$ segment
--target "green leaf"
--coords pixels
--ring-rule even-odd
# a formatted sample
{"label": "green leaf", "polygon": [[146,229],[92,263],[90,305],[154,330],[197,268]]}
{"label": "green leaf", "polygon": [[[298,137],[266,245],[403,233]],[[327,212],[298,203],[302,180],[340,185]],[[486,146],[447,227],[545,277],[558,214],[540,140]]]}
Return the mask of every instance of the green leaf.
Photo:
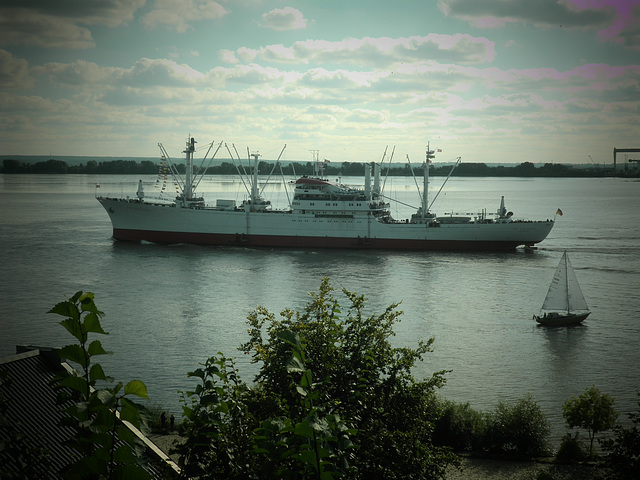
{"label": "green leaf", "polygon": [[295,425],[294,433],[299,436],[306,438],[313,438],[313,429],[309,422],[306,420]]}
{"label": "green leaf", "polygon": [[285,342],[290,344],[295,347],[300,345],[300,336],[296,333],[289,330],[284,330],[277,333],[277,338]]}
{"label": "green leaf", "polygon": [[304,387],[309,388],[312,386],[312,373],[310,369],[306,369],[308,370],[305,370],[300,382],[300,385]]}
{"label": "green leaf", "polygon": [[199,368],[192,372],[188,372],[187,375],[189,377],[194,377],[194,376],[199,378],[204,379],[205,375],[203,370],[200,368]]}
{"label": "green leaf", "polygon": [[132,424],[138,429],[140,425],[140,415],[137,408],[133,402],[131,402],[125,398],[121,398],[121,403],[122,407],[120,413],[122,420],[126,420]]}
{"label": "green leaf", "polygon": [[124,392],[126,394],[130,394],[138,396],[138,397],[148,399],[147,387],[142,381],[138,380],[132,380],[125,385]]}
{"label": "green leaf", "polygon": [[95,296],[92,292],[87,292],[78,299],[80,303],[81,309],[83,311],[92,311],[97,312],[97,308],[96,308],[94,300]]}
{"label": "green leaf", "polygon": [[315,452],[312,450],[305,450],[307,451],[302,451],[297,454],[296,456],[304,463],[311,466],[317,471],[317,467],[316,458]]}
{"label": "green leaf", "polygon": [[122,382],[118,382],[113,388],[113,394],[116,395],[117,395],[120,390],[121,390],[123,386]]}
{"label": "green leaf", "polygon": [[305,367],[301,360],[296,356],[292,355],[288,361],[286,367],[288,373],[296,373],[303,372],[305,371]]}
{"label": "green leaf", "polygon": [[93,340],[95,341],[91,342],[88,348],[88,352],[90,356],[109,354],[108,353],[102,346],[100,341],[98,340]]}
{"label": "green leaf", "polygon": [[86,369],[88,365],[88,361],[85,357],[85,353],[83,349],[78,345],[67,345],[59,350],[59,355],[60,357],[77,363]]}
{"label": "green leaf", "polygon": [[112,437],[110,433],[111,430],[114,426],[116,419],[114,411],[107,405],[101,404],[101,407],[95,411],[95,418],[92,425],[92,429],[99,432],[96,435],[103,439],[102,444],[108,447],[112,444]]}
{"label": "green leaf", "polygon": [[69,301],[65,301],[57,304],[50,310],[46,313],[51,313],[60,315],[64,317],[69,317],[78,321],[80,317],[80,312],[75,304]]}
{"label": "green leaf", "polygon": [[76,303],[78,300],[84,293],[83,291],[79,291],[75,293],[70,300],[71,302]]}
{"label": "green leaf", "polygon": [[101,389],[96,392],[97,397],[104,405],[111,406],[115,403],[116,399],[116,397],[113,392],[112,392],[108,389]]}
{"label": "green leaf", "polygon": [[120,445],[116,450],[114,455],[114,459],[116,463],[136,463],[136,458],[133,454],[129,445]]}
{"label": "green leaf", "polygon": [[89,312],[86,316],[84,320],[84,328],[86,332],[92,332],[102,334],[108,334],[108,332],[104,331],[101,325],[98,315],[94,312]]}
{"label": "green leaf", "polygon": [[62,387],[66,387],[83,394],[86,394],[88,390],[87,388],[87,384],[86,380],[82,377],[74,376],[69,376],[61,379],[58,385]]}
{"label": "green leaf", "polygon": [[135,436],[131,430],[125,425],[124,424],[120,424],[117,428],[118,438],[123,441],[131,445],[133,445],[135,441]]}
{"label": "green leaf", "polygon": [[99,380],[108,381],[108,377],[106,376],[102,367],[100,364],[93,364],[90,370],[90,379],[94,385],[96,383],[95,382]]}
{"label": "green leaf", "polygon": [[86,342],[86,333],[83,332],[80,325],[78,321],[71,318],[66,319],[58,323],[63,326],[72,335],[80,342],[82,343]]}

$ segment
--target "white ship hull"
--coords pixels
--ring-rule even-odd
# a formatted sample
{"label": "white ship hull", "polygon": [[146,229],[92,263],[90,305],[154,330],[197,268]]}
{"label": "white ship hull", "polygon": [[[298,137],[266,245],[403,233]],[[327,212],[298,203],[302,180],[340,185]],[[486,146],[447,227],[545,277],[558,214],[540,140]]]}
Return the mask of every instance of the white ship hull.
{"label": "white ship hull", "polygon": [[502,223],[464,223],[438,224],[385,221],[372,215],[322,215],[289,211],[260,211],[224,210],[212,208],[185,208],[174,205],[162,205],[132,200],[99,197],[98,199],[110,216],[113,227],[113,237],[118,240],[129,241],[147,241],[157,243],[185,243],[211,245],[240,245],[261,247],[356,248],[422,250],[507,250],[522,246],[533,246],[546,238],[553,226],[554,221],[514,221]]}

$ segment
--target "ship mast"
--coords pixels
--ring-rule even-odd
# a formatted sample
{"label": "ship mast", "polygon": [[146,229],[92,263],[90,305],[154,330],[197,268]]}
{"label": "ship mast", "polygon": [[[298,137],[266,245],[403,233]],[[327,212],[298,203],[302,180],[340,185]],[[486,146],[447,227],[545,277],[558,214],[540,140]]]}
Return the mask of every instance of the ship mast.
{"label": "ship mast", "polygon": [[186,154],[186,172],[184,190],[184,202],[191,200],[193,196],[193,154],[195,151],[195,144],[196,142],[194,138],[189,136],[184,153]]}
{"label": "ship mast", "polygon": [[430,150],[430,145],[428,141],[425,161],[424,168],[424,178],[423,176],[424,184],[423,188],[422,209],[422,218],[426,218],[429,216],[428,203],[428,195],[429,173],[429,166],[431,162],[430,159],[435,158],[435,151]]}

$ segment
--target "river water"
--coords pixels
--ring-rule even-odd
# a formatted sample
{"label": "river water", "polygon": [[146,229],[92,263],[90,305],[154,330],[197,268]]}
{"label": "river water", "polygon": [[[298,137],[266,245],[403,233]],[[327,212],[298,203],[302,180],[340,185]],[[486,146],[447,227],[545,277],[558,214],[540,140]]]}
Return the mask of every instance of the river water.
{"label": "river water", "polygon": [[[496,211],[502,194],[516,218],[551,219],[559,207],[563,211],[549,237],[534,251],[518,250],[506,253],[467,253],[253,249],[180,245],[126,244],[112,240],[110,219],[95,198],[95,194],[135,194],[138,177],[75,175],[0,175],[0,358],[12,354],[17,343],[60,347],[72,339],[47,310],[78,290],[95,292],[97,306],[107,314],[102,324],[110,334],[99,340],[114,354],[101,359],[107,373],[124,382],[137,377],[147,384],[153,403],[180,415],[179,392],[191,386],[185,374],[218,352],[235,357],[244,379],[250,383],[255,369],[237,347],[247,339],[246,315],[259,304],[278,314],[284,308],[301,309],[326,275],[339,294],[342,287],[366,295],[369,313],[379,313],[389,304],[400,301],[404,314],[392,342],[398,346],[415,346],[417,341],[435,337],[434,349],[415,370],[418,378],[447,368],[447,383],[440,393],[453,401],[468,402],[477,410],[490,410],[501,400],[509,402],[531,393],[553,425],[552,432],[555,442],[565,433],[561,413],[562,402],[593,384],[616,398],[616,408],[624,414],[636,410],[640,377],[640,220],[640,181],[616,178],[580,179],[452,178],[432,208],[438,213]],[[531,319],[539,309],[559,259],[567,250],[593,314],[580,327],[551,329],[539,327]],[[211,199],[219,195],[240,201],[245,195],[241,182],[216,176],[204,179],[198,190]],[[385,185],[389,196],[411,206],[420,203],[412,178],[392,178]],[[288,197],[283,183],[271,179],[264,192],[276,205],[285,203]],[[157,192],[155,176],[142,177],[148,193]],[[392,212],[400,220],[413,213],[403,204]],[[431,190],[434,195],[441,180],[435,177]],[[357,184],[361,179],[345,178],[342,182]]]}

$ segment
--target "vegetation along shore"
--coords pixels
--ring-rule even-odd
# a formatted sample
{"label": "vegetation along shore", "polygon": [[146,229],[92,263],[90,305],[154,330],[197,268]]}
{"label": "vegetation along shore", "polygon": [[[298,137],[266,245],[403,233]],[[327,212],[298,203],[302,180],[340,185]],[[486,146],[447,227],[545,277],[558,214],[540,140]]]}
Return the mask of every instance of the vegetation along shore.
{"label": "vegetation along shore", "polygon": [[[548,443],[549,425],[535,399],[527,395],[512,403],[499,403],[492,412],[478,412],[469,405],[443,400],[436,392],[446,381],[446,370],[433,373],[429,378],[415,379],[411,368],[431,351],[434,338],[419,342],[415,348],[391,347],[390,338],[403,313],[393,303],[380,314],[365,315],[366,297],[344,289],[337,295],[327,278],[322,279],[319,291],[310,293],[310,302],[300,311],[284,310],[278,317],[261,306],[247,316],[248,338],[238,349],[253,358],[259,371],[250,384],[241,379],[233,359],[219,353],[208,358],[186,375],[196,381],[192,391],[179,392],[183,406],[182,419],[169,419],[161,410],[134,403],[130,397],[148,398],[144,381],[135,379],[124,385],[109,377],[96,360],[106,352],[95,335],[107,335],[100,323],[104,315],[95,304],[93,294],[80,292],[54,306],[49,313],[64,318],[59,322],[76,340],[58,351],[61,358],[74,366],[78,373],[58,378],[59,386],[72,392],[66,425],[78,431],[69,447],[77,450],[77,461],[60,472],[40,472],[69,478],[110,477],[128,472],[123,478],[150,478],[139,463],[135,439],[117,426],[116,415],[142,428],[148,423],[154,437],[172,438],[171,445],[165,445],[179,466],[181,478],[216,479],[288,478],[315,479],[369,479],[497,478],[488,471],[504,476],[514,468],[505,467],[504,460],[528,461],[532,467],[514,469],[537,479],[558,480],[569,478],[635,478],[640,468],[640,406],[625,425],[618,421],[613,398],[593,386],[564,403],[563,416],[570,430],[556,452]],[[33,453],[26,447],[1,460],[13,468]],[[10,419],[2,417],[1,427],[23,435]],[[11,402],[10,397],[0,396],[0,402]],[[581,465],[573,470],[566,465]]]}
{"label": "vegetation along shore", "polygon": [[[455,176],[482,177],[639,177],[640,173],[636,163],[632,168],[620,165],[615,170],[612,166],[584,165],[577,166],[558,163],[546,163],[539,165],[528,162],[510,165],[490,165],[483,163],[460,163],[455,170]],[[70,164],[62,160],[51,159],[34,163],[13,159],[3,159],[0,173],[13,174],[155,174],[163,167],[151,160],[117,160],[103,161],[89,160],[84,163]],[[324,172],[328,176],[362,176],[362,164],[357,162],[325,163]],[[313,162],[304,162],[296,163],[295,168],[291,162],[282,162],[282,173],[286,175],[313,175],[315,166]],[[393,163],[383,167],[382,175],[399,176],[412,176],[411,164],[407,163]],[[217,175],[237,175],[236,166],[230,161],[223,160],[220,164],[209,166],[204,174]],[[433,164],[430,170],[430,175],[445,176],[451,172],[451,164]],[[272,169],[272,164],[265,162],[259,162],[259,170],[260,174],[269,174]],[[183,163],[177,163],[176,168],[180,173],[184,173],[185,167]],[[416,171],[417,176],[423,175]]]}

